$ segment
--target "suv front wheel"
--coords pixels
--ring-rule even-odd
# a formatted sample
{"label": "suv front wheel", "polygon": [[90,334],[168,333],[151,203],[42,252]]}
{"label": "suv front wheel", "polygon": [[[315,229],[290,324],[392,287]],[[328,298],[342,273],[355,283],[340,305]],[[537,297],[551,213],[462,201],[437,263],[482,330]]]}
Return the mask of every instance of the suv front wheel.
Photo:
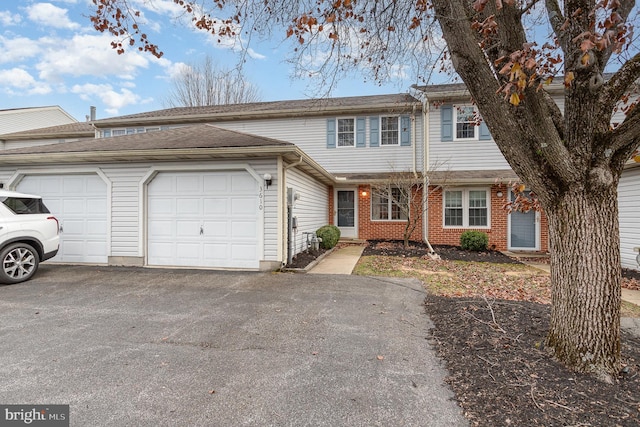
{"label": "suv front wheel", "polygon": [[39,256],[35,249],[31,246],[25,243],[14,243],[4,248],[0,253],[0,259],[2,263],[0,270],[0,282],[7,284],[17,283],[28,280],[36,273],[39,263]]}

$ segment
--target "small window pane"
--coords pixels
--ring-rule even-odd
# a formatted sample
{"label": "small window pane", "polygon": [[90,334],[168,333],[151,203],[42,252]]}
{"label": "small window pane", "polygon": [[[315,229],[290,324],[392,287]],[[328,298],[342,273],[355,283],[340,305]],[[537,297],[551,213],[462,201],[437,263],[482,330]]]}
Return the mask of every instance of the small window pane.
{"label": "small window pane", "polygon": [[487,195],[485,191],[469,191],[469,227],[478,226],[487,226]]}
{"label": "small window pane", "polygon": [[372,220],[389,220],[388,212],[388,208],[389,200],[385,197],[380,196],[382,195],[377,194],[372,197]]}
{"label": "small window pane", "polygon": [[354,146],[355,140],[355,119],[338,119],[338,146]]}
{"label": "small window pane", "polygon": [[445,217],[445,226],[462,226],[463,224],[462,191],[445,191],[445,211],[444,213]]}
{"label": "small window pane", "polygon": [[475,122],[475,111],[473,107],[462,107],[457,110],[456,121],[456,137],[459,139],[470,139],[475,138],[476,123]]}
{"label": "small window pane", "polygon": [[381,117],[381,145],[399,145],[399,132],[398,117]]}

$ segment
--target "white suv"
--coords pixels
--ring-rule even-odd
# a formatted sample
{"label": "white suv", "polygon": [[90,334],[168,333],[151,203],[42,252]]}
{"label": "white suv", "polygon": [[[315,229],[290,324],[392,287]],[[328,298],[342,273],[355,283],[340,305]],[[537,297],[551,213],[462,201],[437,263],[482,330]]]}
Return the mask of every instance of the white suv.
{"label": "white suv", "polygon": [[59,226],[58,221],[45,206],[41,197],[4,190],[0,190],[0,263],[0,283],[11,284],[28,280],[36,273],[39,263],[55,256],[59,248]]}

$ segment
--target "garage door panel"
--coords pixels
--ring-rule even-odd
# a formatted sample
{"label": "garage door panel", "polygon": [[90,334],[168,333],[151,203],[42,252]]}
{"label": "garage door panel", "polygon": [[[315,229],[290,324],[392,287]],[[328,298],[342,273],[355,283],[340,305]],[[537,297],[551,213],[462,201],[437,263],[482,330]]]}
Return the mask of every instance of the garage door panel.
{"label": "garage door panel", "polygon": [[203,194],[226,195],[230,192],[229,177],[223,175],[218,174],[214,175],[207,175],[203,176],[202,181],[202,190]]}
{"label": "garage door panel", "polygon": [[[258,234],[258,222],[261,218],[258,206],[258,186],[254,178],[245,171],[220,172],[160,172],[148,185],[148,264],[153,265],[169,265],[203,267],[242,268],[257,268],[259,264],[258,245],[261,238]],[[170,238],[165,230],[169,228],[175,230],[175,235]],[[172,249],[172,260],[168,261],[169,245]],[[174,208],[168,209],[168,199],[172,201]],[[234,250],[236,244],[241,245]]]}
{"label": "garage door panel", "polygon": [[210,238],[227,239],[231,237],[230,230],[229,222],[225,220],[226,221],[205,221],[203,224],[203,230],[205,235]]}
{"label": "garage door panel", "polygon": [[176,223],[176,228],[177,236],[186,237],[199,237],[200,233],[200,227],[201,229],[200,221],[196,221],[178,220]]}
{"label": "garage door panel", "polygon": [[90,198],[92,199],[87,199],[86,204],[86,209],[87,213],[92,214],[96,214],[101,215],[107,211],[107,203],[106,199],[102,199]]}
{"label": "garage door panel", "polygon": [[51,259],[52,262],[69,262],[106,263],[108,255],[108,218],[107,185],[97,174],[77,174],[69,175],[58,174],[54,175],[26,175],[17,186],[17,190],[41,195],[48,208],[58,219],[62,227],[62,231],[60,235],[60,248],[57,256]]}
{"label": "garage door panel", "polygon": [[203,212],[205,216],[214,215],[223,215],[227,214],[228,210],[228,206],[227,199],[223,198],[207,198],[203,200]]}
{"label": "garage door panel", "polygon": [[233,197],[231,205],[231,211],[232,215],[245,215],[254,216],[256,209],[256,202],[255,198],[239,198]]}
{"label": "garage door panel", "polygon": [[174,230],[175,226],[175,222],[168,220],[156,220],[152,221],[149,221],[149,234],[160,237],[170,237],[175,236]]}
{"label": "garage door panel", "polygon": [[184,194],[200,194],[202,190],[200,180],[198,176],[185,176],[176,176],[176,192]]}
{"label": "garage door panel", "polygon": [[166,198],[154,198],[149,200],[149,212],[155,212],[158,214],[170,214],[174,213],[175,200]]}
{"label": "garage door panel", "polygon": [[233,221],[231,228],[232,232],[231,236],[233,240],[240,238],[257,238],[257,228],[255,222],[243,221]]}
{"label": "garage door panel", "polygon": [[241,244],[232,244],[232,253],[234,260],[238,260],[247,261],[255,258],[256,254],[255,253],[255,246],[248,244],[245,245]]}
{"label": "garage door panel", "polygon": [[181,198],[179,203],[177,203],[176,209],[177,215],[195,215],[199,216],[201,211],[200,204],[200,199]]}

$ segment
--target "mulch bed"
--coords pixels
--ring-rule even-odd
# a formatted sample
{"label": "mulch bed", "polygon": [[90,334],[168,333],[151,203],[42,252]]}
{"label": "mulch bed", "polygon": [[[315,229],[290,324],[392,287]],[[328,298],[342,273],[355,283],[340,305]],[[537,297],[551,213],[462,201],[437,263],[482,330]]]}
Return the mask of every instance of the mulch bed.
{"label": "mulch bed", "polygon": [[626,369],[614,385],[603,384],[591,377],[571,372],[553,360],[543,348],[549,321],[549,306],[535,303],[465,298],[449,298],[430,295],[426,300],[426,309],[435,326],[432,333],[438,353],[445,361],[449,374],[447,381],[454,391],[465,415],[473,426],[640,426],[640,339],[623,333],[622,353]]}
{"label": "mulch bed", "polygon": [[286,268],[295,269],[302,269],[306,267],[320,256],[328,250],[321,248],[318,250],[307,250],[297,254],[293,257],[292,262],[286,265]]}

